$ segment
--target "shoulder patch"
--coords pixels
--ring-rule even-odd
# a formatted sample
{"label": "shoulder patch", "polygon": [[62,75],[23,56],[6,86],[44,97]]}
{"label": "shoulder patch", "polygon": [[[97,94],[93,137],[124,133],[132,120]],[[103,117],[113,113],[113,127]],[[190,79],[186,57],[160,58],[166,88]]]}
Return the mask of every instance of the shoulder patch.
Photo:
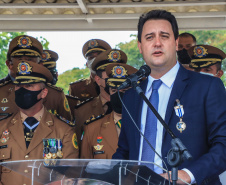
{"label": "shoulder patch", "polygon": [[86,99],[86,100],[81,102],[75,106],[75,110],[76,109],[89,102],[93,100],[94,98],[93,96],[92,98]]}
{"label": "shoulder patch", "polygon": [[63,89],[54,85],[50,84],[52,83],[47,83],[46,85],[51,88],[55,89],[61,92],[63,92]]}
{"label": "shoulder patch", "polygon": [[74,82],[71,82],[70,85],[78,83],[83,81],[87,79],[83,78],[81,79],[80,79]]}
{"label": "shoulder patch", "polygon": [[0,83],[0,87],[3,86],[4,86],[12,82],[11,80],[7,81],[3,82],[5,83]]}
{"label": "shoulder patch", "polygon": [[[13,113],[0,113],[0,121],[5,119],[13,115]],[[3,116],[5,117],[2,117]]]}
{"label": "shoulder patch", "polygon": [[76,124],[64,118],[58,114],[54,115],[60,120],[68,124],[69,126],[74,127],[75,125]]}
{"label": "shoulder patch", "polygon": [[93,114],[88,120],[86,120],[84,124],[87,125],[91,123],[104,117],[104,114],[100,114],[102,115],[99,115],[95,117],[94,116]]}
{"label": "shoulder patch", "polygon": [[75,149],[78,149],[78,142],[76,133],[74,133],[72,137],[72,143]]}

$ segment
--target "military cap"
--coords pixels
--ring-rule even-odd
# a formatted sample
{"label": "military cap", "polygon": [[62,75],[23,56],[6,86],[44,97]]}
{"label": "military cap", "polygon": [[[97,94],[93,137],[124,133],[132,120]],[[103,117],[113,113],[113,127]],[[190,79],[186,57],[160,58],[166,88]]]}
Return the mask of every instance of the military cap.
{"label": "military cap", "polygon": [[91,67],[93,68],[91,69],[95,71],[100,70],[105,70],[106,66],[112,63],[127,63],[127,57],[125,53],[123,51],[115,49],[110,49],[108,50],[107,50],[98,55],[93,62]]}
{"label": "military cap", "polygon": [[51,82],[53,78],[51,73],[47,68],[40,64],[35,63],[30,61],[25,60],[23,61],[17,61],[13,66],[13,70],[16,75],[15,81],[12,83],[17,84],[28,84],[44,82],[43,83]]}
{"label": "military cap", "polygon": [[43,64],[46,68],[51,69],[56,68],[56,62],[58,59],[58,54],[56,52],[49,50],[43,50],[42,56],[41,57],[41,61],[39,62],[43,62]]}
{"label": "military cap", "polygon": [[189,57],[190,55],[191,59],[191,63],[189,65],[190,67],[195,69],[198,68],[203,68],[208,67],[217,63],[223,62],[222,61],[224,58],[225,60],[226,55],[223,51],[215,47],[208,45],[197,45],[192,47],[188,50]]}
{"label": "military cap", "polygon": [[100,39],[92,39],[88,41],[83,45],[82,53],[83,51],[83,56],[86,58],[89,53],[96,52],[101,52],[105,51],[112,48],[111,47],[107,42],[106,42]]}
{"label": "military cap", "polygon": [[137,72],[138,70],[135,68],[129,65],[120,63],[115,63],[113,64],[109,64],[106,68],[106,70],[105,70],[108,77],[107,79],[106,77],[106,85],[112,88],[118,88],[126,79],[126,78],[132,74]]}
{"label": "military cap", "polygon": [[32,57],[41,57],[42,53],[43,53],[43,49],[42,45],[38,40],[33,37],[26,35],[21,35],[16,37],[10,42],[7,56],[9,57],[22,56],[24,55]]}

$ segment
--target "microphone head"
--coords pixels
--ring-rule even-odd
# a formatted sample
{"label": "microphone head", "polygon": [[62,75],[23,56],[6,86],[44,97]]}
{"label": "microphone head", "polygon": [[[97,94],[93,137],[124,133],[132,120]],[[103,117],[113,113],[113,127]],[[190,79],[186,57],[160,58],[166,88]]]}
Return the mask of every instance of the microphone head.
{"label": "microphone head", "polygon": [[143,72],[142,73],[144,74],[144,77],[148,77],[149,76],[151,72],[151,68],[147,65],[142,65],[144,66],[141,66],[139,70]]}

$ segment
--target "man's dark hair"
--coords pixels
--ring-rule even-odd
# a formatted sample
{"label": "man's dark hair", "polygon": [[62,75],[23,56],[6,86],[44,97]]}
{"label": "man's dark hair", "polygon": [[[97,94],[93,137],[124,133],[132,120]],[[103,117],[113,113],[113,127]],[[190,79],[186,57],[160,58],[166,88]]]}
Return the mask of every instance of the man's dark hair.
{"label": "man's dark hair", "polygon": [[152,10],[145,14],[142,14],[139,19],[138,26],[138,41],[141,42],[141,36],[143,29],[143,27],[146,21],[151,20],[165,20],[169,21],[172,27],[173,32],[174,34],[175,40],[177,39],[179,34],[178,27],[176,19],[173,14],[164,10]]}
{"label": "man's dark hair", "polygon": [[196,44],[196,38],[193,34],[186,32],[182,33],[178,36],[181,37],[192,37],[194,43]]}

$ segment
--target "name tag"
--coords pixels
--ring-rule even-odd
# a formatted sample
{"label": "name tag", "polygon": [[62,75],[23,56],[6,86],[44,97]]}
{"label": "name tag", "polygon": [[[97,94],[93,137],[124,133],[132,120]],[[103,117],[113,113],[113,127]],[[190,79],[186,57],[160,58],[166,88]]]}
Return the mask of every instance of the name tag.
{"label": "name tag", "polygon": [[7,148],[9,146],[7,145],[2,145],[1,147],[0,145],[0,149]]}
{"label": "name tag", "polygon": [[98,151],[94,152],[94,155],[100,154],[104,154],[104,151]]}

